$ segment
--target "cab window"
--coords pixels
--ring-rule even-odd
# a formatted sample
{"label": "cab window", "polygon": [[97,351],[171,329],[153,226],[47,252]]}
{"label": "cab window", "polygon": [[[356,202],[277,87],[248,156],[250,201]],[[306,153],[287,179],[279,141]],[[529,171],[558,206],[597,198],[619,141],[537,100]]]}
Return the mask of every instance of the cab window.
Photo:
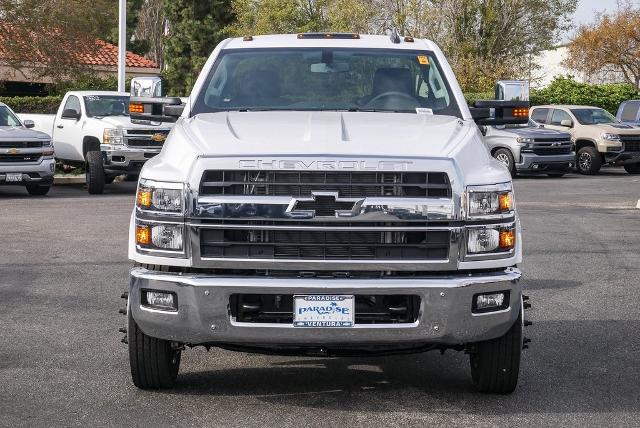
{"label": "cab window", "polygon": [[81,114],[81,107],[79,98],[75,96],[71,95],[70,95],[67,100],[64,106],[63,111],[68,110],[73,110],[78,113],[76,114]]}
{"label": "cab window", "polygon": [[549,109],[545,108],[540,108],[538,109],[534,109],[534,110],[531,116],[531,119],[538,123],[542,123],[542,124],[546,123],[547,116],[549,111]]}
{"label": "cab window", "polygon": [[554,109],[551,120],[550,124],[552,125],[561,126],[561,122],[564,120],[572,120],[571,116],[566,112],[563,110],[558,109]]}

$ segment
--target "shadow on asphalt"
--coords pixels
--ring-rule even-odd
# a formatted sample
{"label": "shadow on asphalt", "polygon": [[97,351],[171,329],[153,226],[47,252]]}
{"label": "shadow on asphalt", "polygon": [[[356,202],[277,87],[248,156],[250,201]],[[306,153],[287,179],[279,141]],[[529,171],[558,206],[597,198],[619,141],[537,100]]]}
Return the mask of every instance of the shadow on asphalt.
{"label": "shadow on asphalt", "polygon": [[[176,389],[161,394],[184,395],[251,396],[267,403],[343,411],[453,413],[463,409],[468,413],[487,415],[519,413],[549,413],[636,412],[640,406],[637,381],[640,377],[640,367],[637,363],[638,348],[637,333],[640,329],[640,321],[563,321],[535,321],[533,326],[526,329],[525,334],[533,339],[530,349],[523,353],[519,388],[511,395],[484,395],[475,392],[471,383],[466,355],[451,351],[442,356],[435,352],[403,356],[355,359],[293,358],[272,363],[266,367],[250,367],[216,371],[180,373]],[[231,353],[223,353],[224,358],[233,358]]]}
{"label": "shadow on asphalt", "polygon": [[24,186],[0,186],[0,200],[9,198],[16,199],[31,199],[35,200],[65,198],[101,198],[125,195],[134,195],[136,192],[137,182],[120,182],[104,186],[106,187],[103,195],[89,195],[84,184],[76,184],[54,185],[49,193],[44,196],[30,196],[27,192]]}

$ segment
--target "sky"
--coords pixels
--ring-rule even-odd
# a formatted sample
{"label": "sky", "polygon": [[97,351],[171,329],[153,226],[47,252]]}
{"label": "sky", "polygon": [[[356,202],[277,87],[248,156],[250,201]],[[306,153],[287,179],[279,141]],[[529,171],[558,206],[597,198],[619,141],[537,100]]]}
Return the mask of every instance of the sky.
{"label": "sky", "polygon": [[[573,17],[574,24],[577,26],[590,23],[594,21],[596,13],[604,11],[611,12],[617,9],[617,0],[578,0],[578,5]],[[639,5],[640,5],[640,0],[631,0]]]}

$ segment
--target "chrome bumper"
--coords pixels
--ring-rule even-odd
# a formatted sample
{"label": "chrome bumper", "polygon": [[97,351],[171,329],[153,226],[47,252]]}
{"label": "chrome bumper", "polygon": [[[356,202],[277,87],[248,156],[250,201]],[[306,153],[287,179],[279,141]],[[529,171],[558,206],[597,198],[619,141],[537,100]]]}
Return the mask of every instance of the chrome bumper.
{"label": "chrome bumper", "polygon": [[564,171],[575,165],[576,160],[574,152],[569,154],[559,155],[539,155],[527,153],[521,154],[521,163],[516,163],[515,166],[518,171],[542,172],[551,171]]}
{"label": "chrome bumper", "polygon": [[145,162],[161,152],[161,148],[134,148],[123,145],[105,145],[101,145],[101,150],[105,155],[105,170],[125,171],[129,172],[134,171],[139,171]]}
{"label": "chrome bumper", "polygon": [[[453,345],[492,339],[504,335],[517,319],[521,304],[520,270],[508,267],[505,271],[467,275],[454,275],[425,278],[390,279],[324,279],[249,277],[228,277],[194,274],[163,273],[135,267],[130,272],[129,307],[133,318],[144,333],[153,337],[191,344],[220,343],[254,345],[355,345],[426,343]],[[230,295],[239,293],[269,294],[417,294],[421,300],[419,315],[416,323],[362,325],[349,328],[300,328],[287,324],[260,324],[236,322],[231,316],[229,308]],[[472,314],[471,305],[475,293],[510,290],[510,305],[508,309],[482,314]],[[141,293],[142,289],[168,291],[177,294],[178,312],[169,312],[149,309],[141,306]]]}
{"label": "chrome bumper", "polygon": [[[55,158],[44,158],[39,161],[39,163],[30,163],[28,162],[22,163],[0,164],[0,183],[5,184],[19,185],[29,183],[52,182],[55,169]],[[18,182],[6,182],[6,173],[22,173],[22,181]]]}

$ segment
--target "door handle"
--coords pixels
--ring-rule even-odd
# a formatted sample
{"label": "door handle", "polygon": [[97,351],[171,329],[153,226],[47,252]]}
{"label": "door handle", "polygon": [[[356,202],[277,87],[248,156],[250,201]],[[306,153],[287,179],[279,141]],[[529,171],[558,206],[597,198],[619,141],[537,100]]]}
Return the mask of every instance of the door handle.
{"label": "door handle", "polygon": [[61,129],[64,128],[64,125],[57,125],[57,128]]}

